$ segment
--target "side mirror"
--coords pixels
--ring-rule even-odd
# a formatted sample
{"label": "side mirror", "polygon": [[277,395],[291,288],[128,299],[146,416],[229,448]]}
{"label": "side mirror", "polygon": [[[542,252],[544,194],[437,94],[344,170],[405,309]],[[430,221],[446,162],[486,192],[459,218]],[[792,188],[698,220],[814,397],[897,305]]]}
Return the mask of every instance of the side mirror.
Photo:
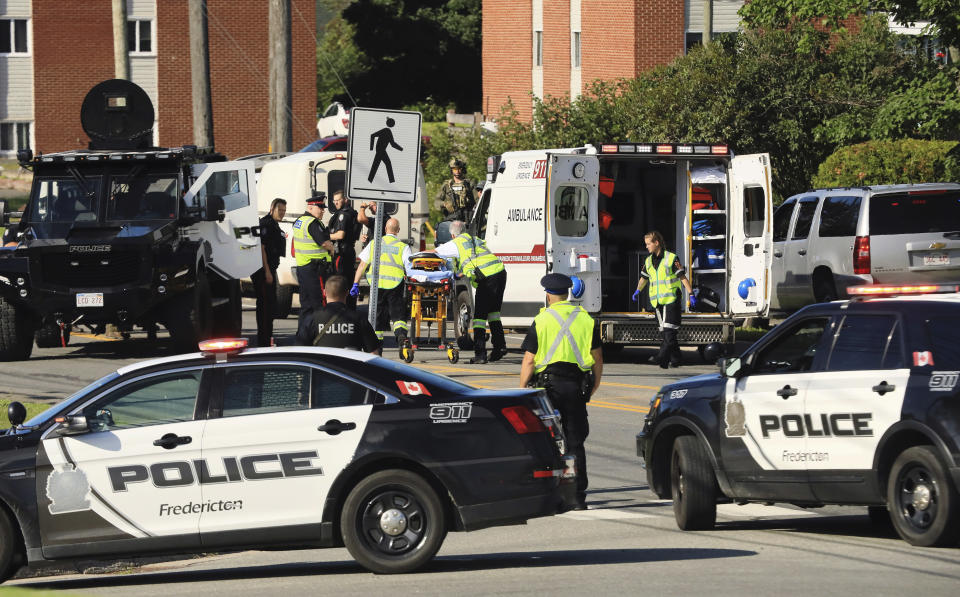
{"label": "side mirror", "polygon": [[7,201],[4,199],[0,199],[0,226],[6,225],[8,222],[7,205]]}
{"label": "side mirror", "polygon": [[73,435],[86,433],[90,430],[88,422],[86,417],[82,415],[59,416],[54,421],[61,425],[59,430],[62,435]]}
{"label": "side mirror", "polygon": [[718,361],[720,371],[724,376],[736,378],[746,371],[740,358],[734,357],[732,358],[723,358]]}
{"label": "side mirror", "polygon": [[11,426],[15,428],[20,426],[26,418],[27,411],[23,404],[17,401],[14,401],[9,404],[7,411],[8,419],[10,422]]}
{"label": "side mirror", "polygon": [[225,218],[225,204],[221,195],[207,195],[203,215],[203,220],[210,222],[216,221],[221,223]]}

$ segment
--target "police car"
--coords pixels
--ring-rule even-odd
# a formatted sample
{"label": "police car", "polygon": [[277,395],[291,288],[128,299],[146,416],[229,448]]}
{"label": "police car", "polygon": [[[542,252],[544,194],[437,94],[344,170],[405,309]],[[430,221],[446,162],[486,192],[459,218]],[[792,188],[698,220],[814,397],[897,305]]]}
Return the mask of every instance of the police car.
{"label": "police car", "polygon": [[709,529],[715,525],[717,501],[754,502],[785,502],[803,506],[830,504],[868,505],[874,518],[886,509],[899,535],[914,546],[956,545],[960,534],[960,347],[960,286],[851,287],[855,299],[809,306],[788,318],[737,358],[720,360],[721,373],[691,377],[663,387],[654,397],[636,446],[645,467],[650,489],[662,498],[672,498],[676,521],[681,529]]}
{"label": "police car", "polygon": [[8,579],[22,564],[79,557],[181,553],[250,548],[305,548],[345,546],[360,564],[377,573],[407,572],[421,567],[435,555],[447,533],[516,523],[568,509],[572,499],[572,460],[561,457],[563,438],[557,415],[542,390],[479,390],[450,379],[364,353],[314,347],[245,349],[245,340],[202,342],[202,352],[150,361],[122,368],[95,382],[58,405],[24,423],[24,406],[14,402],[9,410],[12,428],[0,434],[0,576]]}

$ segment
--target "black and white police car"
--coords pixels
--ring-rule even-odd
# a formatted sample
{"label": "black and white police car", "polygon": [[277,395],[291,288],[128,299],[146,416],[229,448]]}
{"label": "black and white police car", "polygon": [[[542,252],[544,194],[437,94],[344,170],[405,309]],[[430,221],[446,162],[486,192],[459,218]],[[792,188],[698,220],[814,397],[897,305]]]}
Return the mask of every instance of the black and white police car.
{"label": "black and white police car", "polygon": [[871,506],[871,517],[883,516],[883,505],[901,537],[915,546],[956,545],[960,535],[960,296],[957,285],[887,287],[867,286],[853,288],[855,299],[809,306],[789,317],[738,357],[720,361],[721,372],[689,378],[664,386],[655,396],[641,432],[637,436],[637,451],[645,466],[650,489],[661,498],[672,498],[676,520],[681,529],[710,529],[716,522],[716,502],[783,502],[806,506],[839,504]]}
{"label": "black and white police car", "polygon": [[183,553],[252,548],[309,548],[345,545],[358,563],[377,573],[407,572],[421,567],[435,555],[448,531],[467,531],[498,525],[514,524],[566,510],[572,500],[572,458],[563,458],[560,422],[544,393],[536,390],[479,390],[444,377],[368,354],[337,349],[301,348],[245,349],[245,340],[202,342],[201,353],[159,359],[121,368],[25,423],[23,406],[14,402],[9,409],[13,426],[0,436],[0,577],[9,578],[22,564],[79,557]]}

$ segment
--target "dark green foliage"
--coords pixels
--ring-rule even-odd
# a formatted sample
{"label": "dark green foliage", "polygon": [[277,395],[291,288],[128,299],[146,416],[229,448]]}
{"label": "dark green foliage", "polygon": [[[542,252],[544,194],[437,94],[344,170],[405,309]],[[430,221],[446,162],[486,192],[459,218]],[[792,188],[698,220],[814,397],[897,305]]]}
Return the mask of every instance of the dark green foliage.
{"label": "dark green foliage", "polygon": [[817,174],[812,181],[812,186],[818,188],[883,184],[960,181],[960,165],[955,155],[958,145],[957,141],[931,141],[908,139],[871,141],[841,148],[829,156],[820,166]]}

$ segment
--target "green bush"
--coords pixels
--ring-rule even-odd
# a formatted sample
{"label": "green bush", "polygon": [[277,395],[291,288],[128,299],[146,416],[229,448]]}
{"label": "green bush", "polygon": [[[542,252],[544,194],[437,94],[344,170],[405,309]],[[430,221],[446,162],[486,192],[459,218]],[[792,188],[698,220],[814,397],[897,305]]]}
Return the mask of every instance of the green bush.
{"label": "green bush", "polygon": [[404,106],[402,110],[415,111],[420,111],[424,122],[432,122],[445,121],[448,109],[454,109],[455,105],[451,103],[446,106],[442,106],[434,102],[432,98],[428,96],[424,101]]}
{"label": "green bush", "polygon": [[957,141],[928,141],[911,139],[870,141],[840,148],[828,157],[820,166],[812,181],[813,186],[817,188],[887,184],[954,181],[960,180],[960,162],[957,158]]}

